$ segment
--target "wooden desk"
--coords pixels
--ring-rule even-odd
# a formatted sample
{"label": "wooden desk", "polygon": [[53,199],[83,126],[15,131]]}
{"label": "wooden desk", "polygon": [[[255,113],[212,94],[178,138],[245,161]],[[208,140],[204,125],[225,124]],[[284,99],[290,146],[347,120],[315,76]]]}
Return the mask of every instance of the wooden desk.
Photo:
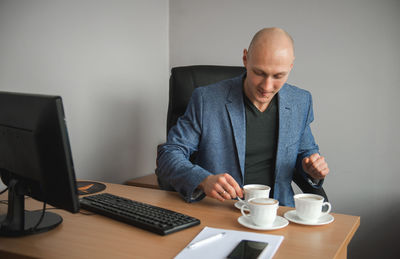
{"label": "wooden desk", "polygon": [[[52,210],[62,216],[64,220],[62,224],[52,231],[21,238],[0,238],[0,258],[24,258],[28,257],[51,258],[172,258],[178,254],[205,226],[278,235],[282,235],[285,237],[279,249],[274,258],[346,258],[348,245],[360,223],[360,217],[333,213],[335,221],[329,225],[312,227],[290,223],[286,228],[272,231],[257,231],[245,228],[237,222],[237,218],[241,215],[239,210],[234,207],[234,201],[221,202],[208,198],[200,202],[191,204],[185,203],[177,193],[153,189],[113,184],[108,184],[105,191],[132,199],[175,210],[179,212],[194,216],[201,220],[201,225],[197,226],[165,236],[160,236],[99,215],[72,214],[62,210]],[[26,199],[26,209],[40,209],[42,204],[32,199]],[[278,213],[280,215],[293,208],[285,207],[280,207]],[[0,214],[5,214],[7,206],[0,203]],[[7,198],[3,193],[0,199]]]}

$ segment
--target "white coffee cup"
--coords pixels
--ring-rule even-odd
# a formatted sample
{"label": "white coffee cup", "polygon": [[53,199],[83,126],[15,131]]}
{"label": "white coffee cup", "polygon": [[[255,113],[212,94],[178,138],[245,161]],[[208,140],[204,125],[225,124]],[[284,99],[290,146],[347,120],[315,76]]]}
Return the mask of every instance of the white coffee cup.
{"label": "white coffee cup", "polygon": [[[319,195],[313,194],[309,194],[306,193],[294,195],[294,199],[295,203],[296,213],[299,218],[305,221],[312,222],[316,221],[322,216],[329,213],[331,210],[331,204],[328,202],[324,202],[324,197]],[[325,211],[321,211],[324,206],[328,207]]]}
{"label": "white coffee cup", "polygon": [[[255,225],[259,226],[266,227],[272,226],[276,218],[277,210],[279,206],[279,202],[275,199],[263,197],[255,197],[257,198],[252,198],[242,205],[241,210],[242,215],[252,221]],[[246,215],[245,211],[246,209],[250,211],[250,213]]]}
{"label": "white coffee cup", "polygon": [[[253,198],[260,197],[264,198],[268,198],[270,193],[271,188],[270,187],[266,185],[256,184],[248,184],[244,186],[243,187],[245,200],[244,198],[245,203],[246,202],[250,199]],[[243,201],[243,200],[239,199],[239,200]]]}

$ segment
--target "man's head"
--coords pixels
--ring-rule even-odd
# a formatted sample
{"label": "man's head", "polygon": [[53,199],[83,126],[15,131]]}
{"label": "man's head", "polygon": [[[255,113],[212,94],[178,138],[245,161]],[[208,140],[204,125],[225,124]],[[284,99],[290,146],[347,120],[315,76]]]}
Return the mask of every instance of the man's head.
{"label": "man's head", "polygon": [[281,88],[287,80],[290,72],[293,66],[294,58],[294,50],[293,41],[289,34],[280,28],[266,28],[257,32],[250,43],[248,50],[244,49],[243,56],[243,62],[247,71],[247,75],[244,82],[244,91],[246,95],[260,111],[264,111],[268,106],[273,97]]}

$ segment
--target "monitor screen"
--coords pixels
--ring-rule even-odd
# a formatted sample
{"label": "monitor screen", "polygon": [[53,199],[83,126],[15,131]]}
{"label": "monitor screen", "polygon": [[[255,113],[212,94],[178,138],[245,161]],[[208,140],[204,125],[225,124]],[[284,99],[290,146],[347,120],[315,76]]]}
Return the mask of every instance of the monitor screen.
{"label": "monitor screen", "polygon": [[24,211],[24,196],[26,195],[50,205],[74,213],[79,211],[79,205],[75,174],[61,97],[56,96],[16,93],[0,92],[0,173],[3,183],[8,186],[8,210],[7,215],[0,215],[0,236],[22,236],[47,231],[59,225],[63,220],[57,213],[45,212],[45,209],[37,211]]}

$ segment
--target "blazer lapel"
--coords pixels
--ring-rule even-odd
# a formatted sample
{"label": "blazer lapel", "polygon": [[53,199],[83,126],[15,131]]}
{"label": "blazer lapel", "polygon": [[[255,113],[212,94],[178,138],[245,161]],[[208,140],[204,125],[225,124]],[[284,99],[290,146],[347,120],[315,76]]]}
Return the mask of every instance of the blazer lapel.
{"label": "blazer lapel", "polygon": [[246,136],[245,131],[246,127],[244,106],[242,84],[242,80],[240,79],[237,84],[232,85],[231,90],[228,95],[227,98],[226,108],[228,112],[233,132],[233,136],[235,141],[238,159],[239,161],[242,177],[243,180],[244,178],[245,148],[245,140]]}
{"label": "blazer lapel", "polygon": [[288,99],[289,99],[286,93],[286,86],[285,84],[278,93],[279,117],[279,128],[278,139],[276,159],[276,173],[280,172],[279,171],[279,167],[281,163],[285,158],[285,153],[286,147],[289,143],[288,142],[290,139],[291,126],[292,106]]}

